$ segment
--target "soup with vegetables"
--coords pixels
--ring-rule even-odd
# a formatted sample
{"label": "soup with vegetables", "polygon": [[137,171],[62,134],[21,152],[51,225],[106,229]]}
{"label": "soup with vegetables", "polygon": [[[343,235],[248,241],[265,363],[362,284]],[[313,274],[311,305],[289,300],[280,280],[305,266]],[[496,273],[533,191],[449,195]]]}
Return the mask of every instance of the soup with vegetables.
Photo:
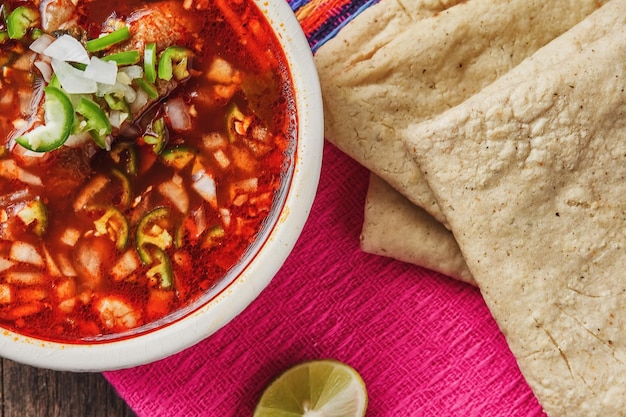
{"label": "soup with vegetables", "polygon": [[0,157],[0,326],[21,333],[55,341],[71,342],[98,337],[113,337],[150,323],[189,305],[215,286],[244,255],[267,221],[272,205],[279,204],[281,187],[289,181],[290,162],[293,158],[296,122],[293,88],[279,44],[264,17],[250,0],[166,0],[162,1],[118,0],[6,0],[0,7]]}

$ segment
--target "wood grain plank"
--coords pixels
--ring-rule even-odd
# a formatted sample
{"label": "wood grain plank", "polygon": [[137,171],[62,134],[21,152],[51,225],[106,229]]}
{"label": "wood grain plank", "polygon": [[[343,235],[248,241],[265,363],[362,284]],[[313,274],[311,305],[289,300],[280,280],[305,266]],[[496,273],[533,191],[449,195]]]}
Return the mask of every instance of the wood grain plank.
{"label": "wood grain plank", "polygon": [[117,394],[112,386],[99,373],[78,373],[51,371],[20,364],[3,358],[2,363],[2,417],[65,417],[70,416],[93,417],[136,417],[136,415]]}

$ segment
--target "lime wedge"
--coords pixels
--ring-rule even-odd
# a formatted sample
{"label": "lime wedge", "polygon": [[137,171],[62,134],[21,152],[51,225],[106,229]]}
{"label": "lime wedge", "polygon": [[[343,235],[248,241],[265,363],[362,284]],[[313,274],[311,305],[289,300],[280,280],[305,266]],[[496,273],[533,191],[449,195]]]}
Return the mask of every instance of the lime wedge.
{"label": "lime wedge", "polygon": [[344,363],[333,360],[320,360],[303,363],[295,366],[278,377],[264,392],[254,412],[254,417],[361,417],[365,415],[368,400],[366,387],[361,377],[356,370]]}

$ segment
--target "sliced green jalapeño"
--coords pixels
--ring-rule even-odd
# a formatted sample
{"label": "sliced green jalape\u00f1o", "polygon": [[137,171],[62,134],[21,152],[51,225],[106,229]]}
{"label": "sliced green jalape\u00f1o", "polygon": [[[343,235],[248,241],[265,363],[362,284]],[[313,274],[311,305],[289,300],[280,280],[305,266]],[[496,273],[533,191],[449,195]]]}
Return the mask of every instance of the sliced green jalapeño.
{"label": "sliced green jalape\u00f1o", "polygon": [[10,39],[20,39],[24,37],[29,29],[37,26],[40,16],[38,11],[32,8],[25,6],[19,6],[10,13],[6,20],[7,33]]}
{"label": "sliced green jalape\u00f1o", "polygon": [[81,125],[82,130],[88,131],[97,145],[105,150],[107,146],[106,138],[112,131],[112,127],[109,119],[102,109],[93,101],[83,97],[79,102],[76,108],[76,113],[80,114],[85,120],[84,126]]}
{"label": "sliced green jalape\u00f1o", "polygon": [[174,78],[179,81],[186,78],[190,75],[187,67],[189,59],[191,56],[191,51],[183,47],[175,46],[170,46],[163,51],[158,64],[158,78],[168,81]]}
{"label": "sliced green jalape\u00f1o", "polygon": [[160,154],[163,150],[169,139],[169,134],[164,117],[159,117],[150,124],[146,130],[146,134],[142,137],[146,144],[152,145],[153,150],[156,154]]}
{"label": "sliced green jalape\u00f1o", "polygon": [[163,250],[169,248],[173,242],[173,238],[168,229],[170,226],[170,209],[162,206],[154,209],[143,216],[137,225],[136,232],[136,248],[141,261],[145,265],[150,265],[153,261],[150,249],[151,245]]}
{"label": "sliced green jalape\u00f1o", "polygon": [[141,58],[139,51],[133,50],[125,51],[106,55],[102,57],[102,60],[116,62],[120,66],[137,64]]}
{"label": "sliced green jalape\u00f1o", "polygon": [[158,286],[163,289],[171,289],[173,285],[173,272],[171,262],[166,253],[161,249],[157,247],[151,247],[151,254],[153,261],[150,268],[147,270],[146,274],[149,280],[155,283],[158,283]]}
{"label": "sliced green jalape\u00f1o", "polygon": [[129,243],[130,231],[129,225],[127,220],[118,208],[112,207],[100,208],[96,208],[95,210],[104,211],[101,217],[93,222],[97,232],[103,236],[107,236],[115,243],[116,247],[119,251],[124,251]]}
{"label": "sliced green jalape\u00f1o", "polygon": [[156,62],[157,58],[156,43],[150,43],[146,45],[144,52],[144,72],[146,80],[150,83],[155,83],[157,75],[156,72]]}
{"label": "sliced green jalape\u00f1o", "polygon": [[88,52],[95,52],[103,50],[108,48],[116,44],[124,41],[130,38],[131,34],[129,28],[125,26],[110,33],[101,37],[87,41],[85,46]]}
{"label": "sliced green jalape\u00f1o", "polygon": [[16,142],[27,149],[37,152],[47,152],[61,147],[69,137],[74,123],[74,110],[71,102],[68,96],[61,90],[57,88],[48,86],[44,88],[44,116],[45,124],[37,127],[30,131],[16,138]]}

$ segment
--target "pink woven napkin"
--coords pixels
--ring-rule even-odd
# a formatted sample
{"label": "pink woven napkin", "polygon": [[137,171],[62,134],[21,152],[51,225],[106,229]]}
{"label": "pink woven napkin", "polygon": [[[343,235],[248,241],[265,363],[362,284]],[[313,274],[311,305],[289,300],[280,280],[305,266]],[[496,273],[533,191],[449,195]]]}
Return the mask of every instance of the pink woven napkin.
{"label": "pink woven napkin", "polygon": [[140,417],[207,416],[250,416],[264,388],[276,377],[292,365],[310,359],[333,358],[346,362],[360,372],[367,386],[369,397],[368,416],[407,416],[486,417],[543,416],[541,408],[523,379],[503,337],[476,289],[433,272],[389,259],[363,253],[358,247],[368,172],[327,142],[319,191],[308,222],[292,254],[268,287],[241,315],[208,339],[172,357],[141,367],[106,373],[106,377]]}

